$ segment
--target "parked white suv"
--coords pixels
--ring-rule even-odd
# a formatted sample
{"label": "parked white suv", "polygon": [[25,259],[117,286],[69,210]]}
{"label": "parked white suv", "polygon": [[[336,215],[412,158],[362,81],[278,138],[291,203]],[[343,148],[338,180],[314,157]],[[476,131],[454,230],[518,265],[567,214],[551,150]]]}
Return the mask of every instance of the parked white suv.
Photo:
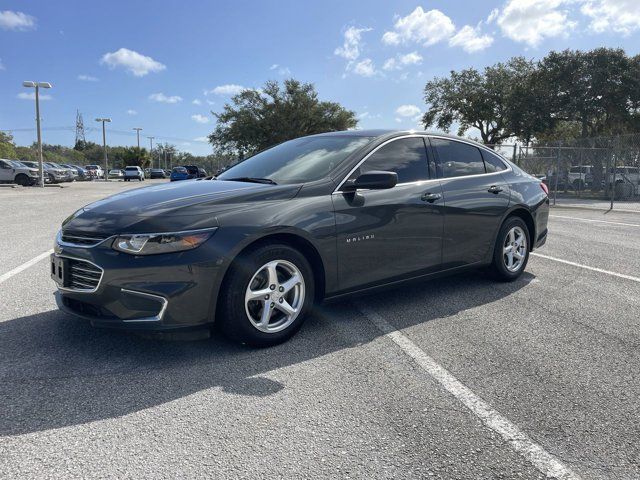
{"label": "parked white suv", "polygon": [[87,165],[83,168],[88,171],[90,177],[95,178],[105,178],[105,175],[103,169],[98,165]]}
{"label": "parked white suv", "polygon": [[[587,165],[581,166],[574,166],[570,167],[568,174],[568,178],[569,184],[573,186],[576,190],[591,186],[594,180],[595,167]],[[601,169],[601,172],[604,173],[604,169]]]}
{"label": "parked white suv", "polygon": [[38,170],[27,166],[16,160],[0,159],[0,182],[15,183],[19,185],[26,186],[32,185],[38,181]]}
{"label": "parked white suv", "polygon": [[133,180],[144,181],[145,177],[144,172],[139,166],[127,166],[124,171],[124,180],[127,181]]}

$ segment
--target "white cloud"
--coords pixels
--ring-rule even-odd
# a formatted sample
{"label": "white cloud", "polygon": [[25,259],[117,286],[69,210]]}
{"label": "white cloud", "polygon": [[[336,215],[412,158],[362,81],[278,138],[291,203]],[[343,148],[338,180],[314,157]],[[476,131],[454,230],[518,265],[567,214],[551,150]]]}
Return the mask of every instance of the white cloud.
{"label": "white cloud", "polygon": [[362,33],[373,30],[370,28],[359,28],[351,26],[344,33],[344,41],[342,46],[338,47],[334,50],[334,54],[351,61],[355,60],[360,56],[362,44]]}
{"label": "white cloud", "polygon": [[507,37],[517,42],[522,42],[534,47],[538,45],[543,39],[561,36],[567,36],[570,31],[574,29],[577,23],[569,19],[567,11],[560,8],[573,0],[509,0],[499,14],[492,13],[489,18],[495,19],[503,34]]}
{"label": "white cloud", "polygon": [[406,104],[398,107],[395,112],[399,117],[414,117],[420,114],[421,112],[420,108],[415,105],[411,104]]}
{"label": "white cloud", "polygon": [[456,29],[451,19],[440,11],[435,9],[431,10],[425,12],[419,5],[413,12],[406,16],[397,18],[392,31],[385,32],[382,38],[383,43],[390,45],[395,45],[411,43],[417,43],[425,46],[429,46],[449,38]]}
{"label": "white cloud", "polygon": [[0,28],[7,30],[25,31],[36,28],[36,19],[33,17],[22,12],[18,12],[7,10],[3,11],[0,11]]}
{"label": "white cloud", "polygon": [[195,114],[191,116],[192,120],[193,120],[198,123],[205,124],[210,122],[210,118],[206,116],[199,114]]}
{"label": "white cloud", "polygon": [[194,99],[192,102],[193,105],[198,105],[198,106],[202,104],[201,100],[197,99]]}
{"label": "white cloud", "polygon": [[271,71],[277,71],[278,74],[284,76],[290,75],[291,73],[290,69],[287,67],[282,66],[278,64],[272,64],[270,68]]}
{"label": "white cloud", "polygon": [[149,100],[156,102],[162,103],[175,104],[180,102],[183,100],[182,97],[176,95],[172,96],[168,96],[163,93],[155,93],[148,96]]}
{"label": "white cloud", "polygon": [[449,45],[462,47],[467,53],[474,53],[488,48],[493,42],[493,38],[489,35],[481,35],[479,27],[474,28],[468,25],[464,25],[449,41]]}
{"label": "white cloud", "polygon": [[193,139],[193,141],[200,142],[207,142],[207,144],[209,140],[208,137],[204,136],[200,136]]}
{"label": "white cloud", "polygon": [[132,109],[128,109],[126,113],[127,113],[127,114],[132,116],[137,115],[138,112],[137,111]]}
{"label": "white cloud", "polygon": [[[21,99],[30,100],[35,100],[35,92],[22,92],[17,95],[17,98]],[[40,93],[39,96],[39,100],[51,100],[52,96],[48,94],[44,94]]]}
{"label": "white cloud", "polygon": [[3,63],[2,64],[2,60],[0,57],[0,70],[5,70],[5,67]]}
{"label": "white cloud", "polygon": [[367,58],[357,63],[353,66],[353,72],[358,75],[364,76],[365,77],[369,77],[373,76],[377,73],[375,69],[375,66],[371,59]]}
{"label": "white cloud", "polygon": [[88,75],[81,74],[77,76],[77,79],[81,81],[94,82],[100,81],[96,77]]}
{"label": "white cloud", "polygon": [[206,103],[211,106],[215,105],[215,101],[207,99],[206,98]]}
{"label": "white cloud", "polygon": [[235,84],[227,84],[221,85],[216,87],[211,90],[205,92],[205,94],[213,93],[219,95],[235,95],[241,93],[246,88],[242,86]]}
{"label": "white cloud", "polygon": [[100,63],[106,65],[111,69],[122,67],[137,77],[141,77],[154,72],[158,72],[166,69],[166,66],[150,57],[125,48],[121,48],[115,52],[107,53],[101,58]]}
{"label": "white cloud", "polygon": [[591,18],[590,29],[597,33],[611,31],[625,35],[629,35],[640,28],[640,1],[636,0],[586,0],[581,8],[581,12],[585,15]]}
{"label": "white cloud", "polygon": [[383,69],[388,71],[391,70],[397,70],[401,69],[405,66],[410,65],[416,65],[422,62],[423,58],[420,54],[414,51],[410,53],[402,55],[399,55],[395,58],[390,58],[386,60],[383,66]]}

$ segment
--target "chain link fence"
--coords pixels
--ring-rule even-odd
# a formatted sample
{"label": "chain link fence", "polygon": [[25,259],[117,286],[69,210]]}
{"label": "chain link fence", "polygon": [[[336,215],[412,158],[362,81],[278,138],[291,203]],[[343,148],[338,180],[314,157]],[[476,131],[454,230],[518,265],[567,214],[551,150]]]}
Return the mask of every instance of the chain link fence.
{"label": "chain link fence", "polygon": [[559,198],[605,200],[610,201],[612,206],[614,201],[633,202],[640,202],[640,133],[619,136],[585,138],[544,144],[536,143],[528,146],[520,145],[497,145],[493,147],[496,151],[512,161],[529,173],[539,178],[548,186],[553,203]]}

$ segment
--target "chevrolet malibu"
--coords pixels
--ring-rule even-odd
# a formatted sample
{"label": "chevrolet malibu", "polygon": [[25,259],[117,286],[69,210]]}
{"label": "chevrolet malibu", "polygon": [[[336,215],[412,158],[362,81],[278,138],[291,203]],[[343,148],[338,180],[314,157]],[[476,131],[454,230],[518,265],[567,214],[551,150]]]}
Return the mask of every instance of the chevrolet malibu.
{"label": "chevrolet malibu", "polygon": [[96,202],[77,211],[62,223],[51,259],[51,275],[58,287],[56,298],[61,310],[88,320],[95,326],[162,331],[217,327],[229,337],[254,346],[269,346],[288,339],[300,328],[315,302],[413,279],[436,277],[486,266],[496,280],[513,281],[525,270],[530,252],[546,242],[549,205],[546,185],[479,143],[443,134],[363,130],[315,135],[288,141],[262,152],[234,166],[215,179],[180,182],[127,191]]}

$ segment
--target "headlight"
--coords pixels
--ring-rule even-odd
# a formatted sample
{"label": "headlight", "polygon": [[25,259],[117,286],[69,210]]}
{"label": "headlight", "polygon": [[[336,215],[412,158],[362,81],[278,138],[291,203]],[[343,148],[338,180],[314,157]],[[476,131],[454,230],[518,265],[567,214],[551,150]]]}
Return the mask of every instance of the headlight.
{"label": "headlight", "polygon": [[211,229],[170,233],[121,235],[116,238],[112,246],[116,250],[135,255],[148,255],[177,252],[196,248],[210,238],[218,228]]}

